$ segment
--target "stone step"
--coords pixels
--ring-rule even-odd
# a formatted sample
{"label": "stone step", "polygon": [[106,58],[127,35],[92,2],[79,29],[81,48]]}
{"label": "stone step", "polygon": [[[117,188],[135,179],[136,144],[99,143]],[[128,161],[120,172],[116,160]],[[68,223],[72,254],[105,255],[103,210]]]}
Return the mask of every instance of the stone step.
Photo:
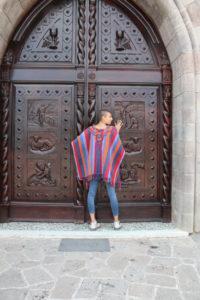
{"label": "stone step", "polygon": [[168,237],[177,237],[188,236],[188,232],[176,228],[174,224],[170,223],[152,222],[142,222],[122,223],[123,227],[119,230],[114,230],[111,223],[101,223],[101,228],[95,231],[91,231],[88,227],[87,223],[82,224],[66,223],[55,223],[33,222],[11,222],[7,223],[0,223],[0,237],[21,237],[36,238],[40,237],[45,238],[108,238],[131,238],[135,239],[139,238]]}

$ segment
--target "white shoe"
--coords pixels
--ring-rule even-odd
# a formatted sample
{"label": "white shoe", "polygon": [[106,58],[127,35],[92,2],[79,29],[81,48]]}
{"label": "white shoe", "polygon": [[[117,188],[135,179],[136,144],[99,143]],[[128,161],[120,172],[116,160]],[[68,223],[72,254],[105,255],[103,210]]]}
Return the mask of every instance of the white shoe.
{"label": "white shoe", "polygon": [[95,222],[91,222],[89,225],[90,230],[95,230],[99,228],[101,226],[100,223],[99,224],[96,220]]}
{"label": "white shoe", "polygon": [[120,229],[122,227],[122,223],[121,225],[120,221],[114,221],[113,224],[114,229],[117,230],[115,229]]}

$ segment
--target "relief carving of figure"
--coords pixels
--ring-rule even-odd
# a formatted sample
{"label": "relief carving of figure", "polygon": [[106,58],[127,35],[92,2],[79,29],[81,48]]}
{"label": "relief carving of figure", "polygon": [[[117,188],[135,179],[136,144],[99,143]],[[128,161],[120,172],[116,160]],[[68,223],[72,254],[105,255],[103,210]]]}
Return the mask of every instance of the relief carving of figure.
{"label": "relief carving of figure", "polygon": [[48,36],[45,37],[43,42],[42,47],[52,49],[54,50],[58,48],[59,41],[58,38],[58,28],[54,28],[54,27],[49,29],[49,32]]}
{"label": "relief carving of figure", "polygon": [[135,105],[133,104],[134,105],[129,105],[125,108],[124,112],[125,118],[125,126],[128,128],[138,128],[138,120],[136,116],[137,111],[135,109]]}
{"label": "relief carving of figure", "polygon": [[116,33],[116,39],[115,44],[117,52],[118,51],[122,51],[130,49],[132,49],[130,40],[125,36],[125,31],[123,30],[117,30]]}
{"label": "relief carving of figure", "polygon": [[124,162],[121,164],[120,171],[121,177],[123,182],[134,182],[138,183],[142,181],[141,180],[139,177],[138,172],[138,168],[140,168],[144,169],[144,163],[138,163],[134,162],[130,164],[130,166],[129,168],[126,162]]}
{"label": "relief carving of figure", "polygon": [[43,105],[45,104],[41,105],[42,106],[38,107],[36,114],[36,115],[38,118],[38,119],[40,126],[43,126],[45,122],[45,118],[47,109],[48,109],[48,105]]}
{"label": "relief carving of figure", "polygon": [[35,173],[28,178],[28,185],[34,185],[51,186],[53,185],[54,186],[56,185],[56,181],[52,176],[51,163],[49,162],[41,161],[37,161],[35,167]]}
{"label": "relief carving of figure", "polygon": [[46,104],[35,104],[32,102],[29,107],[28,116],[29,124],[32,125],[39,125],[40,127],[44,127],[45,125],[54,126],[55,126],[55,109],[52,103]]}
{"label": "relief carving of figure", "polygon": [[129,139],[123,142],[124,147],[126,152],[128,153],[137,152],[141,152],[142,150],[142,146],[140,142],[141,138],[139,137],[130,137]]}
{"label": "relief carving of figure", "polygon": [[51,141],[51,140],[43,138],[39,136],[33,136],[32,135],[31,140],[29,144],[32,151],[39,151],[43,152],[48,151],[53,149],[55,145],[56,144]]}

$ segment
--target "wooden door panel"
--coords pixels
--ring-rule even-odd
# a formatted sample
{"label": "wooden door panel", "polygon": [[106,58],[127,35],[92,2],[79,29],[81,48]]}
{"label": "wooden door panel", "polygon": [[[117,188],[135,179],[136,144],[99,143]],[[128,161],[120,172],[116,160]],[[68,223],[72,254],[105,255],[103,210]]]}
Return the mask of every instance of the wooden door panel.
{"label": "wooden door panel", "polygon": [[101,83],[120,84],[124,83],[125,84],[132,84],[133,82],[137,82],[138,84],[145,83],[152,83],[156,84],[160,83],[162,79],[162,75],[159,69],[150,70],[146,69],[142,71],[141,70],[133,69],[120,69],[116,67],[112,69],[98,68],[98,70],[90,69],[89,76],[92,77],[90,78],[95,77],[96,81]]}
{"label": "wooden door panel", "polygon": [[99,63],[104,65],[109,64],[119,65],[128,64],[141,64],[154,65],[154,58],[148,45],[148,44],[141,31],[138,27],[136,21],[136,17],[133,21],[124,10],[117,5],[113,3],[109,3],[108,1],[101,0],[98,1],[99,7],[99,14],[98,18],[99,22],[98,33],[98,42],[100,51],[98,57]]}
{"label": "wooden door panel", "polygon": [[[160,203],[159,184],[159,173],[162,167],[162,163],[159,157],[159,143],[160,129],[158,120],[159,112],[159,86],[151,86],[109,85],[99,85],[97,89],[97,111],[100,109],[106,109],[111,110],[115,121],[121,118],[124,124],[120,132],[120,137],[126,152],[124,159],[120,167],[120,171],[122,183],[122,187],[121,191],[116,185],[116,190],[120,204],[127,213],[130,212],[131,206],[141,203],[145,203],[152,206],[153,203]],[[107,192],[104,184],[98,191],[98,203],[99,207],[104,206],[109,203]],[[161,214],[159,210],[157,217]],[[122,213],[122,218],[124,217]]]}
{"label": "wooden door panel", "polygon": [[74,85],[29,85],[17,84],[15,87],[15,115],[13,119],[14,129],[13,143],[14,162],[13,185],[13,200],[17,201],[56,202],[72,203],[73,195],[73,182],[71,179],[72,167],[70,143],[70,133],[73,126],[74,104]]}
{"label": "wooden door panel", "polygon": [[75,39],[76,13],[76,5],[77,1],[67,0],[59,0],[54,3],[53,1],[46,12],[44,12],[41,18],[37,23],[37,25],[33,28],[24,44],[24,46],[20,54],[19,59],[20,62],[66,62],[69,64],[74,64],[76,59],[75,53],[76,46]]}

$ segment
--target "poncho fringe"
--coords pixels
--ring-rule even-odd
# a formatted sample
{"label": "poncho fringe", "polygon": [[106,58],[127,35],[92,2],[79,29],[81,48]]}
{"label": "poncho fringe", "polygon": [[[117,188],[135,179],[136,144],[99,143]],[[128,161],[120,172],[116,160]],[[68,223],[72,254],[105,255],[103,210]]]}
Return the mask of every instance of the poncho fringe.
{"label": "poncho fringe", "polygon": [[[78,136],[71,142],[76,168],[77,174],[77,178],[86,182],[86,188],[89,189],[89,184],[91,180],[99,178],[105,182],[110,183],[111,186],[115,186],[116,182],[121,190],[120,166],[125,154],[125,150],[123,146],[118,132],[115,126],[110,126],[104,130],[98,130],[92,126],[91,126],[86,129]],[[97,152],[99,148],[97,147],[101,147],[100,156]]]}

